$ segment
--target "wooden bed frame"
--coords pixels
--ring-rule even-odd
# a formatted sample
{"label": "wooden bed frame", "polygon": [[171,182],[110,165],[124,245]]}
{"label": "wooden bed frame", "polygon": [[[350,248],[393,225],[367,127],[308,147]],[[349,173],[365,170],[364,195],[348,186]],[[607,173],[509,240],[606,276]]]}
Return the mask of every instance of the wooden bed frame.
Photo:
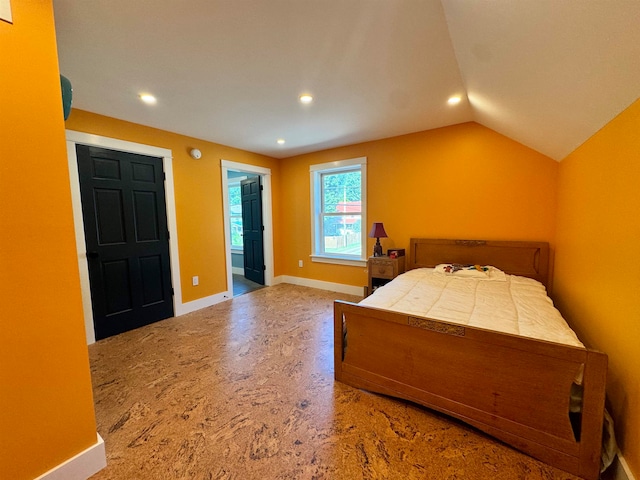
{"label": "wooden bed frame", "polygon": [[[355,387],[412,401],[459,419],[548,464],[589,480],[599,477],[607,363],[607,356],[600,352],[357,305],[337,300],[334,305],[335,379]],[[534,278],[548,285],[549,246],[543,242],[523,242],[411,239],[408,268],[432,267],[441,263],[454,263],[492,265],[507,273]],[[583,370],[581,412],[570,416],[570,396],[577,374]]]}

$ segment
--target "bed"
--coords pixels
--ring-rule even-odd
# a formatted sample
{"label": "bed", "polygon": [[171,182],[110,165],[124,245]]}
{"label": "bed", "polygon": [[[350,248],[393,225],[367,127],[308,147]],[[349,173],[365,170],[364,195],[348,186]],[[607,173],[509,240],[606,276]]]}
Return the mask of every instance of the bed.
{"label": "bed", "polygon": [[[607,361],[607,355],[587,348],[497,331],[406,313],[341,301],[334,301],[334,343],[335,379],[351,386],[411,401],[457,418],[552,466],[589,480],[599,478]],[[548,287],[549,275],[549,248],[547,243],[461,240],[411,239],[408,269],[433,268],[441,264],[492,265],[506,274],[533,279]]]}

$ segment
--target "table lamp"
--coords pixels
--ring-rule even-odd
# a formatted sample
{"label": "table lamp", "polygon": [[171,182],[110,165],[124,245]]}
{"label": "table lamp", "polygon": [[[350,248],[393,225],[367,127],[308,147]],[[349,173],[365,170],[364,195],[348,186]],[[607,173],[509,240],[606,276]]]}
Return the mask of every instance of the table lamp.
{"label": "table lamp", "polygon": [[388,236],[386,233],[382,222],[374,222],[372,227],[369,233],[369,238],[376,238],[376,244],[374,245],[373,256],[378,257],[382,256],[382,247],[380,243],[379,238],[387,238]]}

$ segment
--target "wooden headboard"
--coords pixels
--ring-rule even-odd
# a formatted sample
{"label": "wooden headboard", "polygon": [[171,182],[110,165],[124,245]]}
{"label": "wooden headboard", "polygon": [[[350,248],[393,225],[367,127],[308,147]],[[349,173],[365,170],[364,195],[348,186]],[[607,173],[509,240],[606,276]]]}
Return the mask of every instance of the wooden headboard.
{"label": "wooden headboard", "polygon": [[533,278],[548,287],[549,263],[549,246],[547,242],[467,240],[411,238],[410,243],[409,262],[406,269],[433,267],[442,263],[451,263],[491,265],[509,274]]}

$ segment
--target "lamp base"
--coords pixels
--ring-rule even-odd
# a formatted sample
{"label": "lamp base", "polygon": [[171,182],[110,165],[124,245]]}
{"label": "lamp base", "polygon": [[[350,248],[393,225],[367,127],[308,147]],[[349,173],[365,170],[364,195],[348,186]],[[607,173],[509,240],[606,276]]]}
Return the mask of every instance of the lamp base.
{"label": "lamp base", "polygon": [[376,257],[384,256],[383,255],[382,247],[381,245],[378,238],[378,240],[374,246],[373,252],[373,256]]}

